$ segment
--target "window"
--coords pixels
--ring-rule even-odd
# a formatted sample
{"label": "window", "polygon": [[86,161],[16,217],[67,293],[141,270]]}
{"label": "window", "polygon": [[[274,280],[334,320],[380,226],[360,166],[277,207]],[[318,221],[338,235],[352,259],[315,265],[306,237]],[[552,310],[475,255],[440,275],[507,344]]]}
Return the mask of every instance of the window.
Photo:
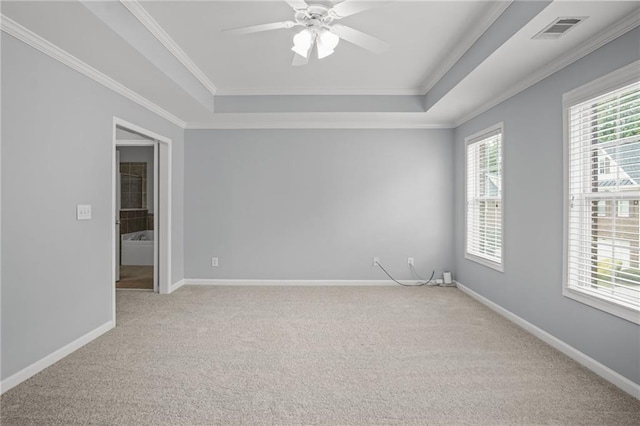
{"label": "window", "polygon": [[566,171],[567,209],[565,231],[565,278],[563,294],[577,300],[640,324],[640,224],[637,207],[640,196],[640,80],[634,70],[640,61],[564,95]]}
{"label": "window", "polygon": [[629,200],[622,200],[618,201],[618,217],[625,218],[631,217],[630,216],[630,204]]}
{"label": "window", "polygon": [[466,139],[466,201],[467,205],[466,220],[466,258],[498,270],[503,271],[503,236],[502,232],[503,202],[503,186],[502,143],[503,127],[501,123]]}
{"label": "window", "polygon": [[602,217],[606,216],[607,212],[607,202],[604,200],[600,200],[598,201],[597,202],[597,215],[601,217]]}
{"label": "window", "polygon": [[610,161],[608,157],[604,157],[599,160],[599,164],[600,174],[609,174],[610,172]]}

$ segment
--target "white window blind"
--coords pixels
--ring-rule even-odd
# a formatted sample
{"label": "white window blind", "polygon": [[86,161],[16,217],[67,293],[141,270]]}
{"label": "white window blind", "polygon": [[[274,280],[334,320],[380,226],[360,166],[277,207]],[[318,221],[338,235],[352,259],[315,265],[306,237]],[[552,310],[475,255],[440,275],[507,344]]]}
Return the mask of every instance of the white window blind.
{"label": "white window blind", "polygon": [[502,126],[498,125],[482,132],[478,135],[467,138],[466,157],[466,200],[467,204],[466,221],[466,257],[502,271],[502,248],[503,244],[502,231],[503,202],[502,197]]}
{"label": "white window blind", "polygon": [[634,311],[640,311],[640,223],[639,212],[640,190],[640,82],[636,81],[621,88],[573,105],[565,105],[567,113],[568,161],[568,177],[567,258],[567,288]]}

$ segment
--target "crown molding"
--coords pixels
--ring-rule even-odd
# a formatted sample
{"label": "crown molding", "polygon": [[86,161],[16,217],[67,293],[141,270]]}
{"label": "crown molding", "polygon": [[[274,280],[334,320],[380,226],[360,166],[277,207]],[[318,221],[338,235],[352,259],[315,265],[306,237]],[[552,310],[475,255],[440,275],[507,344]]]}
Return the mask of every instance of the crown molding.
{"label": "crown molding", "polygon": [[597,34],[574,49],[534,72],[517,84],[505,90],[502,94],[479,106],[459,119],[455,121],[454,126],[457,127],[488,110],[514,96],[562,69],[584,57],[617,38],[632,30],[640,25],[640,9],[624,18],[615,25]]}
{"label": "crown molding", "polygon": [[463,39],[456,43],[454,49],[444,60],[439,67],[429,74],[429,76],[425,83],[420,89],[421,94],[427,94],[433,87],[463,56],[503,13],[511,4],[514,0],[505,0],[494,3],[481,23],[468,31]]}
{"label": "crown molding", "polygon": [[365,96],[369,95],[376,96],[402,96],[423,95],[425,94],[421,88],[408,88],[404,89],[384,88],[364,88],[360,89],[356,88],[307,88],[302,87],[298,88],[260,88],[256,89],[246,88],[240,88],[218,89],[215,96],[293,96],[297,95],[314,96],[318,95],[341,96]]}
{"label": "crown molding", "polygon": [[584,84],[562,95],[563,107],[569,107],[586,101],[592,98],[603,95],[613,90],[632,84],[637,81],[640,74],[640,60],[637,60],[625,66]]}
{"label": "crown molding", "polygon": [[449,129],[454,127],[449,123],[432,123],[425,121],[425,113],[260,113],[240,114],[231,113],[227,114],[216,114],[213,121],[205,122],[191,122],[186,124],[186,129],[317,129]]}
{"label": "crown molding", "polygon": [[448,129],[454,127],[448,123],[426,123],[424,113],[263,113],[241,114],[215,114],[212,121],[200,123],[188,123],[82,61],[4,15],[0,14],[0,30],[8,34],[76,71],[182,128],[191,129]]}
{"label": "crown molding", "polygon": [[176,125],[182,128],[187,124],[184,121],[142,96],[82,61],[50,42],[2,14],[0,14],[0,30],[34,48],[65,65],[132,101]]}
{"label": "crown molding", "polygon": [[121,4],[174,56],[212,95],[216,94],[218,90],[214,84],[206,75],[191,59],[182,49],[156,21],[137,0],[120,0]]}

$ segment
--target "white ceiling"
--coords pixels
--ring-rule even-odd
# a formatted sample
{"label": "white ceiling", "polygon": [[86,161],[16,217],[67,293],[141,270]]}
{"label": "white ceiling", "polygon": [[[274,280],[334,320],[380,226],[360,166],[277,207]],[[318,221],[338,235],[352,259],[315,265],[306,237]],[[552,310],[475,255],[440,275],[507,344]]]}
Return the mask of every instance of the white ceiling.
{"label": "white ceiling", "polygon": [[[357,127],[359,122],[380,128],[385,121],[399,127],[423,127],[458,123],[503,97],[534,83],[554,69],[585,53],[599,38],[605,40],[620,22],[632,20],[638,26],[640,2],[630,1],[554,1],[482,58],[479,64],[458,78],[455,85],[427,112],[346,113],[309,112],[309,108],[296,108],[306,97],[289,95],[405,95],[426,93],[465,52],[492,23],[507,18],[498,14],[510,5],[510,1],[396,1],[343,19],[341,23],[365,32],[390,43],[390,50],[378,56],[341,40],[334,54],[320,61],[315,58],[305,67],[291,67],[293,28],[239,36],[222,33],[224,29],[293,19],[293,10],[284,0],[237,1],[143,1],[139,3],[151,19],[144,23],[135,19],[140,31],[162,32],[165,45],[154,39],[167,56],[179,50],[188,67],[203,82],[202,89],[210,96],[215,84],[215,95],[251,95],[237,98],[254,104],[253,113],[214,114],[184,90],[186,86],[139,51],[141,45],[125,39],[78,1],[34,2],[2,1],[2,14],[188,123],[198,123],[198,127],[287,127],[287,123],[308,123],[310,127],[335,122],[344,127]],[[530,40],[556,17],[589,16],[587,20],[558,40]],[[255,104],[266,105],[279,102],[278,115],[269,110],[255,111]],[[282,105],[291,105],[289,112],[282,112]],[[336,96],[335,104],[349,99]]]}
{"label": "white ceiling", "polygon": [[[583,46],[589,45],[598,40],[608,40],[609,30],[628,16],[637,20],[640,2],[596,2],[556,1],[543,10],[504,44],[500,47],[453,89],[428,112],[434,122],[454,122],[463,120],[476,111],[479,105],[494,105],[498,102],[535,82],[538,72],[548,70],[544,75],[557,70],[554,64],[568,65],[568,60],[580,53]],[[559,39],[532,39],[557,17],[584,16],[588,18]]]}
{"label": "white ceiling", "polygon": [[148,2],[143,5],[151,15],[202,69],[223,93],[258,94],[312,93],[325,94],[327,90],[333,93],[378,94],[421,93],[429,72],[443,60],[470,27],[479,25],[478,21],[492,7],[492,2],[397,2],[388,4],[345,18],[339,22],[387,41],[391,46],[387,52],[377,55],[342,40],[334,54],[322,60],[313,60],[309,66],[292,67],[292,38],[300,28],[284,29],[245,35],[227,35],[220,30],[293,19],[294,12],[285,1],[267,1],[255,2],[242,1],[236,2]]}

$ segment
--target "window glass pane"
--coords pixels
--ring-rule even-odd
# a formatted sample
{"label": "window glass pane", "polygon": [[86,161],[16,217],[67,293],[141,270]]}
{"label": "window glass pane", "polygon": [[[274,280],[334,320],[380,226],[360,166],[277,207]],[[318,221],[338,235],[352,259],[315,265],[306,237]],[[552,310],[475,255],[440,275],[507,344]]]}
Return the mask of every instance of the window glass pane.
{"label": "window glass pane", "polygon": [[466,253],[498,265],[502,263],[502,130],[500,126],[489,130],[484,135],[471,139],[467,139],[466,175],[467,212],[466,221]]}
{"label": "window glass pane", "polygon": [[638,204],[640,192],[640,81],[626,87],[572,106],[568,109],[569,139],[569,187],[570,205],[568,223],[568,287],[581,289],[593,296],[640,311],[640,221],[638,215]]}
{"label": "window glass pane", "polygon": [[607,205],[606,201],[602,200],[601,200],[597,202],[597,215],[600,216],[606,216],[607,210],[606,212]]}
{"label": "window glass pane", "polygon": [[626,218],[630,216],[630,201],[628,200],[622,200],[618,201],[618,216],[624,218]]}

